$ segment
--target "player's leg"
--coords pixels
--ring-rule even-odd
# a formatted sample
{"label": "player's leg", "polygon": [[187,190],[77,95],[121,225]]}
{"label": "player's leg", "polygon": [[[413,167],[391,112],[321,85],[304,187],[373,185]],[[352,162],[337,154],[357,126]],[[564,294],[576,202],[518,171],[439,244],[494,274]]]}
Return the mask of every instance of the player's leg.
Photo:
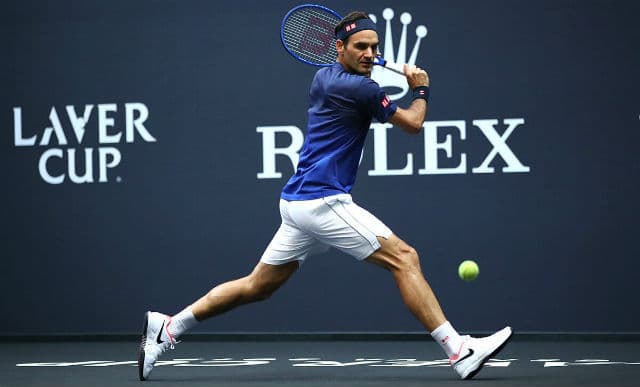
{"label": "player's leg", "polygon": [[424,277],[416,250],[392,233],[388,238],[377,237],[381,247],[365,260],[389,270],[392,274],[398,286],[402,298],[409,309],[425,327],[428,331],[432,332],[445,323],[446,319],[438,301],[431,288]]}
{"label": "player's leg", "polygon": [[250,274],[244,277],[218,285],[212,289],[205,295],[191,305],[191,309],[194,316],[198,321],[202,321],[208,318],[221,314],[238,306],[253,302],[265,300],[269,297],[289,279],[299,266],[298,260],[278,265],[276,265],[259,262]]}
{"label": "player's leg", "polygon": [[373,253],[367,260],[388,270],[392,273],[405,303],[412,312],[431,334],[435,341],[439,343],[449,358],[454,369],[462,379],[470,379],[478,373],[487,361],[504,347],[512,335],[510,327],[505,328],[490,336],[482,338],[474,338],[467,336],[460,336],[446,319],[437,299],[423,275],[420,265],[418,254],[413,248],[393,234],[387,238],[377,237],[381,247]]}
{"label": "player's leg", "polygon": [[423,275],[418,254],[414,248],[392,233],[389,237],[377,237],[380,247],[372,254],[366,260],[390,271],[400,291],[401,297],[408,308],[431,334],[445,352],[450,359],[459,352],[463,339],[447,320],[433,291]]}
{"label": "player's leg", "polygon": [[490,357],[502,348],[511,335],[511,331],[508,327],[489,337],[478,339],[467,336],[461,337],[446,319],[437,299],[422,273],[419,257],[416,250],[393,234],[389,228],[372,214],[354,203],[349,195],[338,195],[324,199],[325,206],[329,211],[315,210],[313,219],[319,226],[315,231],[323,242],[342,250],[360,260],[367,260],[385,268],[392,273],[404,301],[410,310],[426,328],[440,345],[450,359],[454,369],[464,380],[473,377]]}
{"label": "player's leg", "polygon": [[[218,315],[241,305],[266,299],[286,282],[296,270],[309,253],[316,247],[317,243],[313,237],[289,223],[288,218],[283,215],[283,222],[265,251],[260,261],[249,275],[241,278],[223,283],[213,288],[209,292],[174,316],[170,316],[155,312],[147,312],[145,319],[138,361],[139,377],[142,381],[147,379],[160,355],[168,349],[174,347],[175,339],[205,319]],[[281,202],[281,213],[286,215],[286,203]]]}
{"label": "player's leg", "polygon": [[373,253],[367,260],[388,270],[392,273],[405,303],[412,312],[431,334],[435,341],[439,343],[449,358],[454,369],[462,379],[470,379],[478,373],[489,358],[497,353],[506,345],[512,334],[511,329],[507,327],[490,336],[482,338],[474,338],[467,336],[460,336],[446,319],[437,299],[423,275],[420,265],[418,254],[413,248],[393,234],[387,238],[377,237],[381,247]]}
{"label": "player's leg", "polygon": [[[215,287],[182,312],[175,316],[178,324],[183,312],[189,317],[187,312],[191,312],[196,321],[201,321],[228,311],[238,306],[267,299],[286,282],[308,255],[317,246],[317,241],[310,235],[292,223],[288,215],[288,203],[282,200],[280,204],[282,219],[282,223],[264,252],[259,262],[250,274],[244,277],[221,284]],[[176,331],[176,335],[181,335],[183,331]]]}
{"label": "player's leg", "polygon": [[291,277],[298,267],[298,261],[292,261],[280,265],[276,265],[259,262],[250,274],[239,279],[223,283],[215,287],[202,297],[173,317],[157,312],[146,312],[141,343],[139,351],[138,362],[139,380],[147,380],[156,362],[162,353],[174,346],[178,337],[193,327],[199,322],[245,304],[266,299]]}

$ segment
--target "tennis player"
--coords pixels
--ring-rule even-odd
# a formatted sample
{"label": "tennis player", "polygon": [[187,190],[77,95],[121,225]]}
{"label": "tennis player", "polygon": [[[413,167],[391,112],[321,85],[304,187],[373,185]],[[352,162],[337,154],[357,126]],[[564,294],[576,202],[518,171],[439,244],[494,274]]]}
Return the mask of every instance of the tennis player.
{"label": "tennis player", "polygon": [[336,63],[317,72],[311,84],[307,132],[296,171],[283,188],[280,201],[281,225],[252,272],[247,276],[218,285],[192,304],[173,316],[147,311],[138,361],[139,378],[146,381],[161,353],[175,345],[177,338],[200,322],[244,304],[266,299],[288,280],[303,261],[312,254],[333,247],[350,255],[354,258],[381,266],[391,272],[405,304],[446,353],[455,371],[464,379],[472,378],[490,357],[499,351],[511,336],[511,329],[507,327],[488,337],[480,338],[461,336],[447,320],[437,299],[423,275],[417,251],[396,235],[379,219],[355,203],[350,195],[355,179],[364,142],[372,121],[389,122],[411,134],[419,133],[426,116],[429,96],[429,77],[424,70],[415,66],[404,65],[405,78],[413,92],[413,100],[407,108],[398,107],[370,77],[379,42],[375,24],[364,12],[351,12],[335,28],[338,57]]}

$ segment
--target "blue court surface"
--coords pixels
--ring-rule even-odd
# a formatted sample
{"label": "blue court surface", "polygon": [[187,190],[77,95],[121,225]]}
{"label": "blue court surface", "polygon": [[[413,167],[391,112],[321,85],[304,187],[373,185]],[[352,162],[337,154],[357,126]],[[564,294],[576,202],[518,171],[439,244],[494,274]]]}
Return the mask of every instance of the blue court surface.
{"label": "blue court surface", "polygon": [[492,358],[475,378],[469,381],[459,380],[436,344],[426,339],[379,339],[371,338],[354,340],[341,338],[307,339],[275,338],[213,338],[189,336],[161,358],[148,381],[142,382],[137,378],[136,359],[138,341],[131,338],[103,340],[98,339],[6,340],[0,345],[0,386],[165,386],[350,386],[449,386],[453,385],[498,386],[640,386],[640,341],[635,337],[616,336],[612,338],[581,336],[576,337],[521,335],[516,334],[509,344],[496,358]]}

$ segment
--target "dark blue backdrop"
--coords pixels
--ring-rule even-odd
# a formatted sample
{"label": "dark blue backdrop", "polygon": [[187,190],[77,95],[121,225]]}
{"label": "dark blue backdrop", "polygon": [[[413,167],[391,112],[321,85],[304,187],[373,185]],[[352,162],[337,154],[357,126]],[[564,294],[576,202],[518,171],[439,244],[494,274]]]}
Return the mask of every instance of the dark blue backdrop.
{"label": "dark blue backdrop", "polygon": [[[247,274],[279,225],[278,192],[293,170],[288,155],[269,156],[281,178],[257,178],[265,169],[265,127],[278,127],[274,146],[283,151],[305,126],[308,86],[316,69],[293,61],[279,45],[279,23],[294,1],[177,1],[43,2],[22,0],[0,4],[0,110],[2,234],[0,291],[0,334],[136,333],[147,308],[174,313],[220,282]],[[383,47],[385,34],[383,10],[393,8],[393,44],[397,55],[402,32],[401,13],[408,12],[412,20],[407,29],[407,59],[416,42],[416,26],[425,25],[429,33],[419,43],[416,63],[429,71],[433,86],[426,135],[409,136],[394,128],[387,132],[386,149],[369,136],[353,196],[420,252],[424,271],[450,319],[459,330],[493,330],[508,322],[518,331],[639,331],[640,315],[635,311],[636,273],[640,271],[637,223],[640,169],[636,149],[640,140],[639,3],[635,1],[559,0],[520,2],[491,0],[357,1],[350,3],[331,1],[323,3],[343,13],[360,8],[377,16]],[[313,257],[269,302],[248,306],[200,325],[199,332],[248,331],[417,331],[422,329],[404,307],[390,274],[335,251]],[[482,271],[477,281],[467,284],[456,277],[457,264],[464,259],[477,259]],[[374,176],[386,151],[388,171],[406,169],[403,175]],[[506,172],[508,149],[527,171]],[[480,129],[493,127],[481,120],[497,120],[492,133],[504,138],[499,147]],[[77,175],[94,182],[76,183],[71,179],[70,159]],[[487,158],[494,172],[473,173]],[[509,121],[517,126],[506,136]],[[432,173],[420,174],[430,164]]]}

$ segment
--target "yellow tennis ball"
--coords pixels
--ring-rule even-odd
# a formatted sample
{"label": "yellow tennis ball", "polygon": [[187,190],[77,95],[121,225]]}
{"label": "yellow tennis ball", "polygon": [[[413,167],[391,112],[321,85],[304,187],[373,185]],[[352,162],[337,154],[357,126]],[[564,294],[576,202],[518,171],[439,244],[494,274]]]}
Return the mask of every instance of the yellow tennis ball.
{"label": "yellow tennis ball", "polygon": [[479,273],[479,268],[476,262],[472,260],[465,260],[459,265],[458,269],[458,273],[460,278],[465,281],[472,281],[476,279]]}

